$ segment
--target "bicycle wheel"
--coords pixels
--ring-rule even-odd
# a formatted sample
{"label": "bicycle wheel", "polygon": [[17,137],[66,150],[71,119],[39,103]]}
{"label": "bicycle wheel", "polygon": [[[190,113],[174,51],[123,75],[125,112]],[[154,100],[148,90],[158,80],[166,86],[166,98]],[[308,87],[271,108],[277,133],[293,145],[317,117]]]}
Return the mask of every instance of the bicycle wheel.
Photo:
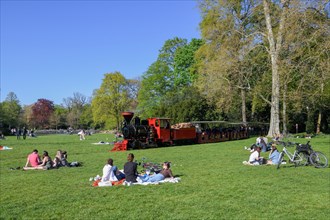
{"label": "bicycle wheel", "polygon": [[283,161],[284,154],[285,153],[281,152],[279,158],[278,164],[277,165],[277,169],[279,169],[281,164]]}
{"label": "bicycle wheel", "polygon": [[316,152],[311,153],[310,158],[309,156],[310,162],[310,163],[316,167],[317,168],[323,168],[327,167],[328,163],[328,160],[324,154],[320,152],[314,151]]}
{"label": "bicycle wheel", "polygon": [[309,157],[308,154],[307,154],[304,152],[299,152],[298,155],[299,155],[298,158],[295,158],[296,161],[296,165],[299,166],[306,166],[308,162]]}

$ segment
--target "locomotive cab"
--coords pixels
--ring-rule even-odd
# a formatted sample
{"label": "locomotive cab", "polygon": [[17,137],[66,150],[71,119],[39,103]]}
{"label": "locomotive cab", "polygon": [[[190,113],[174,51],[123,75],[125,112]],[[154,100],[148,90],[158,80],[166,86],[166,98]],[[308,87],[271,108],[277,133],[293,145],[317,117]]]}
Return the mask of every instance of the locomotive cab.
{"label": "locomotive cab", "polygon": [[148,119],[150,130],[151,136],[154,140],[158,146],[166,145],[170,145],[172,144],[171,139],[170,119],[168,118],[150,118]]}

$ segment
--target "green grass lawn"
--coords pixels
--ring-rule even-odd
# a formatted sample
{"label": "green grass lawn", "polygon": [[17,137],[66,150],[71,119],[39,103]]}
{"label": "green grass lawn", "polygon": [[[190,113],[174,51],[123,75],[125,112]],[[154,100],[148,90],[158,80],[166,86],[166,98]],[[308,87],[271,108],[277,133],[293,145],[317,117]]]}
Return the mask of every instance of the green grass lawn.
{"label": "green grass lawn", "polygon": [[[154,162],[172,161],[172,172],[181,178],[181,182],[175,184],[171,183],[166,183],[158,185],[136,186],[92,187],[89,178],[98,175],[102,175],[102,169],[108,158],[113,158],[115,164],[122,170],[128,152],[109,152],[111,145],[92,145],[91,143],[102,141],[113,141],[113,136],[106,134],[96,134],[87,137],[85,141],[80,141],[78,135],[50,135],[18,140],[14,137],[9,137],[5,140],[0,140],[0,144],[14,149],[0,151],[0,219],[158,219],[327,219],[330,215],[330,168],[318,169],[310,166],[304,167],[295,167],[291,165],[284,165],[278,170],[273,166],[243,166],[241,161],[249,159],[249,151],[243,150],[243,146],[250,146],[256,138],[211,144],[183,146],[131,151],[138,161],[145,157]],[[76,161],[83,162],[83,166],[74,168],[61,168],[47,171],[37,170],[24,171],[20,170],[10,170],[11,167],[21,167],[25,165],[27,155],[35,148],[41,153],[46,149],[53,159],[57,149],[67,150],[69,162]],[[321,136],[310,140],[314,150],[321,151],[330,159],[330,136]],[[304,143],[306,139],[295,139],[294,141]],[[262,153],[266,158],[269,153]]]}

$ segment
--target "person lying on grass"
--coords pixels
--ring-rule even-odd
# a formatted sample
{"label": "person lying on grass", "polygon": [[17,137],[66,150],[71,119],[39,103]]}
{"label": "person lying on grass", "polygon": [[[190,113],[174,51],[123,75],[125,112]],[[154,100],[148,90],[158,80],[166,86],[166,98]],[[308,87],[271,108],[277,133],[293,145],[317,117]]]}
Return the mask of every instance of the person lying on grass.
{"label": "person lying on grass", "polygon": [[154,173],[153,175],[149,176],[150,175],[144,176],[139,176],[137,179],[137,180],[139,183],[148,182],[158,182],[163,180],[168,177],[174,178],[172,172],[170,168],[170,162],[164,162],[163,165],[163,169],[158,173]]}
{"label": "person lying on grass", "polygon": [[52,168],[53,166],[53,162],[49,156],[47,151],[44,151],[43,154],[43,158],[42,162],[38,166],[30,167],[23,167],[23,170],[47,170]]}

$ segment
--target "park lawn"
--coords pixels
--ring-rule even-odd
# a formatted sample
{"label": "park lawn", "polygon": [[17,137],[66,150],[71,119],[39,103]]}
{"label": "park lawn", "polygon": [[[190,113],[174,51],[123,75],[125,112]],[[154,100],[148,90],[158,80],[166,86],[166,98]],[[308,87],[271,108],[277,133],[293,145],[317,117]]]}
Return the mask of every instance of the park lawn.
{"label": "park lawn", "polygon": [[[255,138],[236,141],[208,144],[171,147],[131,151],[139,161],[144,157],[153,162],[172,161],[172,172],[181,178],[181,182],[175,184],[171,183],[166,183],[158,185],[136,186],[92,187],[89,178],[98,175],[102,175],[102,169],[107,159],[111,157],[116,165],[122,170],[128,152],[109,152],[111,145],[93,145],[92,143],[103,141],[113,141],[113,135],[105,134],[96,134],[91,136],[87,136],[85,141],[80,141],[78,135],[50,135],[18,140],[14,137],[9,137],[5,140],[0,140],[0,144],[14,149],[0,151],[0,219],[159,219],[327,219],[330,215],[330,168],[318,169],[310,166],[304,167],[295,167],[291,165],[284,165],[278,170],[273,166],[242,166],[242,161],[248,159],[249,151],[243,150],[243,146],[249,146],[254,142]],[[24,166],[28,154],[36,147],[41,155],[43,150],[47,150],[52,158],[58,149],[67,150],[69,162],[76,161],[83,162],[83,166],[74,168],[62,168],[46,171],[36,170],[26,171],[9,169]],[[311,139],[311,143],[315,150],[321,151],[330,159],[330,136],[325,135]],[[297,142],[305,143],[307,139],[293,139]],[[266,158],[268,153],[263,154]]]}

